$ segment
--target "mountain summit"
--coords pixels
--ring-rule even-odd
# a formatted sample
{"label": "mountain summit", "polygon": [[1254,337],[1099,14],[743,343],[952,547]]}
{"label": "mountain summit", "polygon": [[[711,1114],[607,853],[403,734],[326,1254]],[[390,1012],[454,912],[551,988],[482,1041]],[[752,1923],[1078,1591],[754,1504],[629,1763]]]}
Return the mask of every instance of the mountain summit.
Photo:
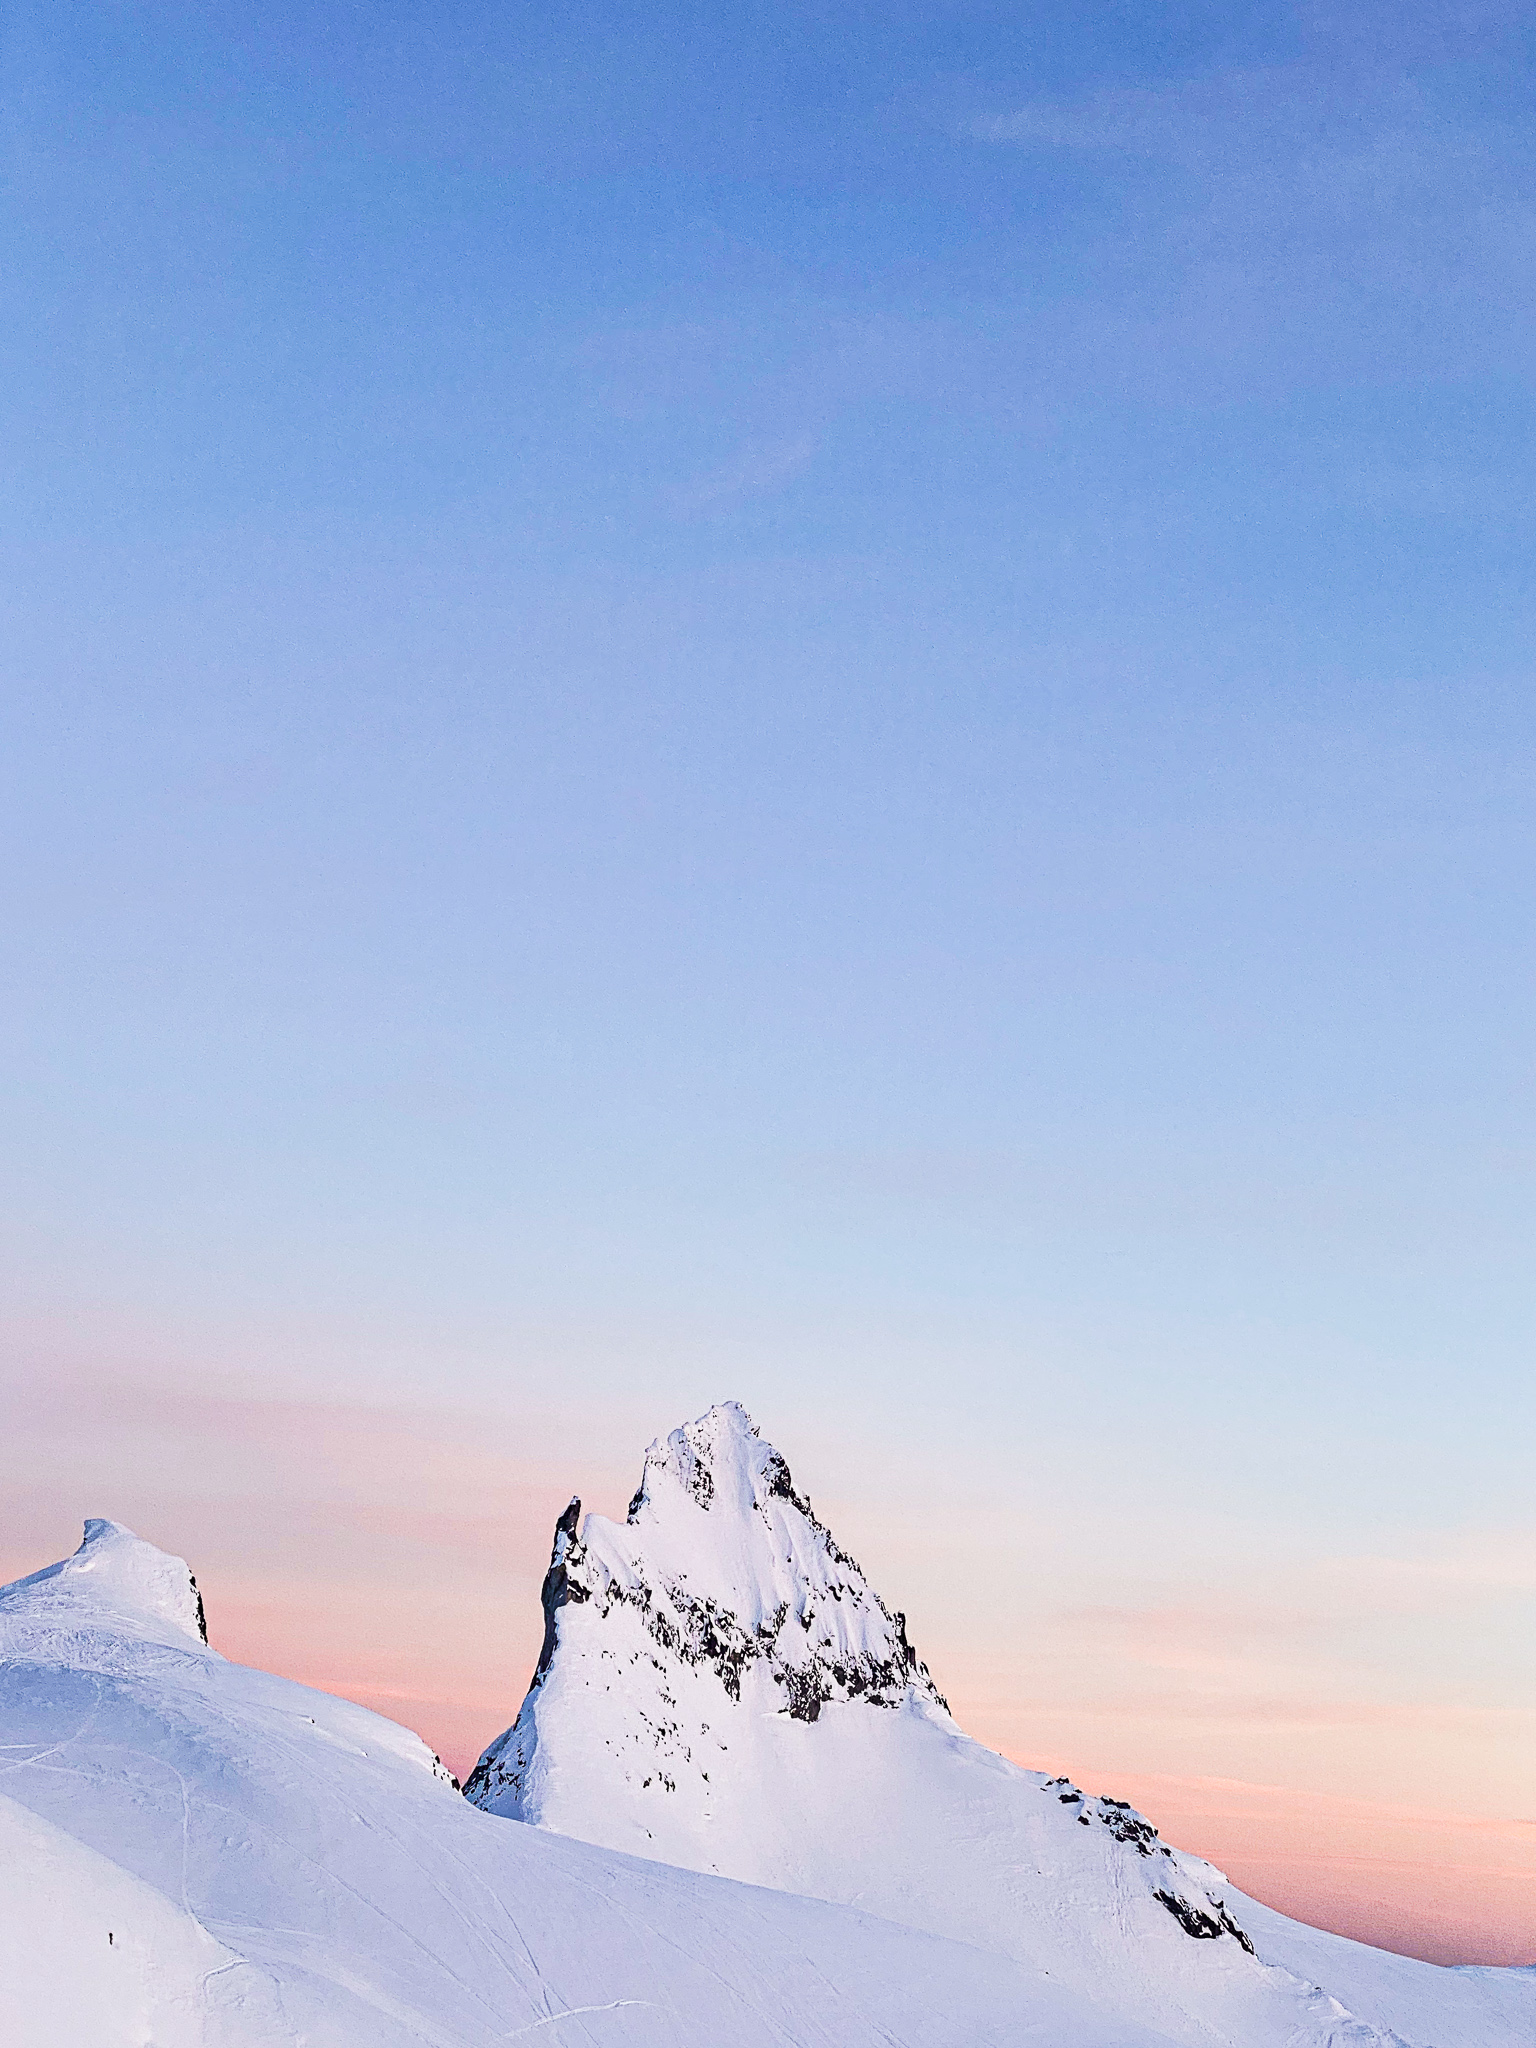
{"label": "mountain summit", "polygon": [[760,1438],[744,1408],[729,1401],[652,1445],[624,1525],[591,1515],[578,1534],[581,1501],[575,1498],[557,1523],[550,1569],[544,1583],[545,1637],[537,1672],[519,1721],[482,1759],[466,1790],[475,1803],[523,1818],[546,1802],[564,1731],[539,1747],[551,1713],[564,1717],[584,1692],[583,1717],[615,1755],[641,1838],[651,1840],[649,1792],[665,1792],[707,1820],[721,1773],[713,1724],[734,1707],[814,1724],[827,1705],[857,1702],[890,1710],[913,1702],[946,1713],[945,1703],[907,1640],[904,1617],[888,1609],[795,1487],[784,1458]]}
{"label": "mountain summit", "polygon": [[[542,1594],[546,1630],[537,1670],[517,1722],[485,1752],[464,1789],[481,1808],[652,1858],[816,1896],[855,1898],[883,1913],[977,1939],[976,1878],[991,1857],[992,1920],[1008,1953],[1031,1947],[1016,1852],[1028,1841],[1030,1861],[1054,1865],[1068,1894],[1086,1873],[1090,1913],[1103,1899],[1135,1900],[1154,1939],[1252,1945],[1224,1903],[1219,1874],[1166,1848],[1151,1825],[1121,1801],[1088,1799],[1066,1780],[1022,1772],[964,1736],[907,1636],[904,1615],[889,1608],[797,1490],[787,1463],[737,1402],[724,1402],[651,1446],[623,1525],[582,1511],[576,1498],[559,1518]],[[934,1884],[948,1852],[963,1884]]]}
{"label": "mountain summit", "polygon": [[[1423,1969],[1297,1925],[1236,1894],[1214,1866],[1162,1843],[1154,1825],[1121,1800],[1087,1795],[1067,1779],[1022,1770],[963,1734],[908,1639],[903,1615],[887,1606],[796,1489],[786,1462],[735,1402],[719,1405],[652,1446],[623,1524],[569,1506],[559,1518],[543,1594],[545,1636],[537,1670],[516,1722],[480,1758],[465,1795],[485,1810],[645,1858],[845,1904],[1012,1958],[1087,2001],[1126,2033],[1151,2024],[1161,2040],[1192,2044],[1241,2039],[1250,2048],[1398,2048],[1397,2021],[1424,2014]],[[1483,2040],[1466,2007],[1434,2014],[1439,2048]]]}

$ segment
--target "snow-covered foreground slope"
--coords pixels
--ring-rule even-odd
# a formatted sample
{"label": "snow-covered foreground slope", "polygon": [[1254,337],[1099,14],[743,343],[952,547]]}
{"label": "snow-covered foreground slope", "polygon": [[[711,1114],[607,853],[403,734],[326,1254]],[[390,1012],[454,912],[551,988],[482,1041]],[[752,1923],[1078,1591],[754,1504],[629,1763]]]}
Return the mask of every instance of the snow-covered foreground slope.
{"label": "snow-covered foreground slope", "polygon": [[545,1592],[546,1636],[538,1673],[517,1722],[483,1757],[466,1790],[486,1810],[671,1864],[852,1905],[1016,1959],[1091,2002],[1127,2040],[1142,2026],[1182,2043],[1305,2044],[1409,2041],[1416,2048],[1487,2048],[1536,2042],[1536,1974],[1527,1971],[1447,1972],[1299,1927],[1239,1896],[1210,1864],[1171,1849],[1129,1807],[1010,1765],[958,1729],[904,1630],[796,1492],[785,1464],[737,1405],[726,1403],[652,1448],[624,1525],[569,1509],[560,1522]]}
{"label": "snow-covered foreground slope", "polygon": [[514,2041],[621,2048],[922,2048],[1159,2048],[1157,2030],[1110,2028],[1059,1985],[1006,1959],[840,1908],[665,1867],[492,1818],[468,1805],[418,1738],[361,1708],[225,1661],[203,1643],[200,1602],[186,1567],[111,1523],[93,1522],[76,1557],[0,1591],[0,2036],[6,2048],[481,2048]]}

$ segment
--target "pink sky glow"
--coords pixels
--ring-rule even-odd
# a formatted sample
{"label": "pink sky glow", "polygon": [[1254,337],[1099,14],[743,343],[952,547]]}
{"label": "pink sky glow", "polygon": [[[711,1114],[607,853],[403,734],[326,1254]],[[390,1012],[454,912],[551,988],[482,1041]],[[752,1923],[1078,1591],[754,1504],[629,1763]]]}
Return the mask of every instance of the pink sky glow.
{"label": "pink sky glow", "polygon": [[[1278,1611],[1270,1630],[1197,1602],[1116,1610],[1065,1596],[1021,1608],[1009,1561],[959,1609],[948,1595],[966,1539],[941,1504],[910,1497],[897,1524],[872,1474],[868,1495],[816,1500],[889,1600],[902,1606],[963,1727],[1020,1762],[1135,1801],[1174,1842],[1209,1855],[1244,1889],[1305,1920],[1439,1962],[1536,1962],[1536,1803],[1526,1793],[1534,1717],[1507,1706],[1351,1696],[1327,1661],[1298,1659],[1302,1609]],[[517,1713],[542,1632],[538,1596],[554,1517],[576,1489],[599,1511],[622,1514],[648,1433],[633,1414],[527,1415],[514,1432],[455,1411],[404,1411],[78,1382],[13,1398],[0,1573],[13,1578],[74,1549],[85,1514],[108,1514],[190,1560],[206,1595],[212,1643],[227,1655],[354,1699],[417,1730],[459,1775]],[[803,1464],[837,1471],[836,1450],[809,1443]],[[1404,1576],[1371,1566],[1364,1576],[1378,1590]]]}

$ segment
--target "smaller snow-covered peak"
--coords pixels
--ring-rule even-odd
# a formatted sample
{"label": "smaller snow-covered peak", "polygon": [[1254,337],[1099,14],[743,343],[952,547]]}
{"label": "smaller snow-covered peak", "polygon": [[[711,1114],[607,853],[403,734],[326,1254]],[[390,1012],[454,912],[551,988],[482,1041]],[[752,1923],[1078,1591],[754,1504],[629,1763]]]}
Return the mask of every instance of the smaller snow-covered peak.
{"label": "smaller snow-covered peak", "polygon": [[204,1607],[195,1578],[184,1560],[155,1547],[118,1522],[93,1517],[85,1522],[83,1541],[71,1557],[0,1589],[0,1618],[31,1619],[60,1623],[108,1618],[138,1633],[174,1642],[208,1643]]}

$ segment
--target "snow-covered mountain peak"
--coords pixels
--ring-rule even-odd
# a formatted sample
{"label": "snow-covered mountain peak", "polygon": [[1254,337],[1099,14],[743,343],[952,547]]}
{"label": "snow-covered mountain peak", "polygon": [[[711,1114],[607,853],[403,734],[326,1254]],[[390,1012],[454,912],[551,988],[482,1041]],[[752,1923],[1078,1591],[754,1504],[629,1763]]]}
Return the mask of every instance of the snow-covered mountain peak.
{"label": "snow-covered mountain peak", "polygon": [[813,1724],[831,1702],[863,1712],[907,1707],[948,1720],[946,1705],[906,1637],[904,1617],[888,1608],[796,1490],[786,1462],[738,1403],[728,1401],[652,1444],[624,1523],[582,1513],[578,1498],[560,1515],[542,1595],[546,1625],[539,1665],[517,1724],[482,1758],[466,1789],[476,1803],[522,1813],[525,1792],[556,1760],[539,1752],[544,1689],[553,1685],[563,1698],[580,1697],[592,1740],[611,1753],[635,1749],[630,1788],[646,1805],[652,1789],[687,1783],[701,1811],[712,1804],[709,1749],[722,1746],[713,1726],[736,1709]]}
{"label": "snow-covered mountain peak", "polygon": [[782,1691],[781,1710],[796,1718],[814,1720],[829,1699],[856,1699],[893,1707],[912,1689],[941,1708],[943,1701],[906,1639],[904,1616],[890,1612],[797,1490],[785,1459],[759,1433],[745,1409],[733,1400],[716,1406],[651,1445],[623,1526],[592,1515],[576,1539],[577,1502],[561,1520],[552,1568],[564,1566],[566,1598],[631,1599],[645,1607],[658,1645],[713,1673],[734,1700],[746,1667],[759,1661]]}
{"label": "snow-covered mountain peak", "polygon": [[93,1518],[85,1521],[83,1541],[72,1556],[0,1589],[0,1611],[7,1620],[89,1623],[108,1618],[114,1627],[147,1639],[206,1646],[207,1636],[203,1602],[193,1574],[183,1559],[162,1551],[116,1521]]}
{"label": "snow-covered mountain peak", "polygon": [[1167,2040],[1284,2040],[1298,2048],[1389,2048],[1389,2039],[1261,1961],[1219,1871],[1162,1843],[1154,1826],[1121,1800],[1086,1796],[1066,1779],[1022,1770],[962,1733],[907,1640],[903,1616],[887,1607],[796,1489],[787,1464],[737,1403],[724,1403],[652,1445],[624,1523],[588,1515],[574,1499],[560,1516],[543,1593],[546,1627],[540,1662],[516,1723],[482,1756],[465,1789],[471,1802],[491,1812],[656,1860],[859,1907],[1013,1957],[1121,2015],[1136,2010],[1151,1979],[1163,1986]]}

